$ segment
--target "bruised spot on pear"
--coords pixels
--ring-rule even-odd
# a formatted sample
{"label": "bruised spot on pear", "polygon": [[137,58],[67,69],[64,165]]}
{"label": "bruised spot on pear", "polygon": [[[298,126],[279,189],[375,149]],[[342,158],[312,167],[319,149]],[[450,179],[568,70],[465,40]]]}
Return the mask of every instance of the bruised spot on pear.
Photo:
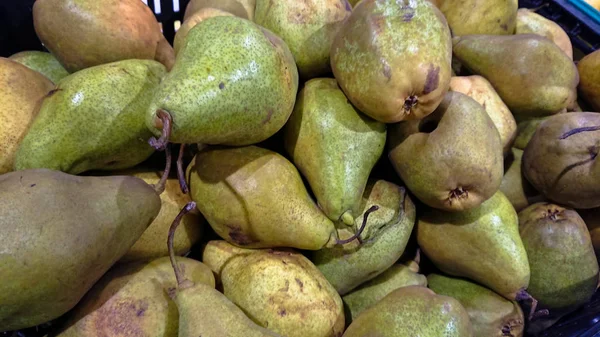
{"label": "bruised spot on pear", "polygon": [[426,94],[430,93],[437,89],[439,85],[439,76],[440,68],[438,65],[437,67],[430,63],[430,67],[426,77],[426,80],[424,89],[423,93]]}

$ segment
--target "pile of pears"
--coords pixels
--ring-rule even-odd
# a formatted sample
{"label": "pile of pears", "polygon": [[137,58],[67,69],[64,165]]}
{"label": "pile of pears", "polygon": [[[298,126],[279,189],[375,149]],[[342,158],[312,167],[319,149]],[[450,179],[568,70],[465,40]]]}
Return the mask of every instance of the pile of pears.
{"label": "pile of pears", "polygon": [[0,331],[9,336],[94,337],[244,337],[248,336],[315,337],[510,337],[535,336],[588,302],[599,285],[600,218],[600,51],[579,57],[562,27],[529,9],[519,9],[516,0],[191,0],[173,44],[166,40],[152,11],[139,0],[37,0],[33,8],[33,26],[47,51],[23,51],[0,61]]}

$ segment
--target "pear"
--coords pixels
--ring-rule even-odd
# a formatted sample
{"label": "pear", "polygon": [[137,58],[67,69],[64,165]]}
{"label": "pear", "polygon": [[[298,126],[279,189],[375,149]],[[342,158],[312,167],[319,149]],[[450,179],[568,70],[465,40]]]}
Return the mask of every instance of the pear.
{"label": "pear", "polygon": [[235,15],[226,11],[214,8],[206,7],[207,8],[202,8],[186,19],[177,31],[175,35],[174,42],[174,51],[176,56],[185,43],[186,38],[190,30],[199,23],[203,21],[208,18],[218,16],[231,16]]}
{"label": "pear", "polygon": [[248,145],[265,140],[282,128],[292,112],[298,87],[298,73],[290,51],[282,40],[269,31],[247,20],[232,16],[218,16],[206,19],[189,31],[184,46],[179,52],[174,67],[163,79],[146,114],[146,125],[156,136],[163,135],[154,147],[162,148],[166,139],[176,143],[191,143],[237,145]]}
{"label": "pear", "polygon": [[162,34],[160,26],[150,8],[140,1],[136,0],[105,0],[101,2],[93,0],[39,0],[33,4],[33,17],[35,30],[42,43],[53,54],[70,74],[86,68],[127,59],[144,59],[157,60],[170,69],[174,61],[174,55],[173,50]]}
{"label": "pear", "polygon": [[74,307],[84,295],[105,272],[126,253],[158,214],[161,206],[160,199],[153,188],[140,179],[126,176],[98,177],[80,177],[45,169],[37,169],[6,173],[0,177],[0,239],[3,243],[0,259],[0,273],[2,280],[0,287],[0,331],[7,331],[30,327],[55,319]]}
{"label": "pear", "polygon": [[505,155],[509,153],[516,136],[517,124],[511,112],[488,81],[483,77],[476,75],[471,76],[455,77],[451,77],[450,90],[460,92],[472,98],[476,101],[481,104],[491,119],[498,130],[503,147],[503,151]]}
{"label": "pear", "polygon": [[517,212],[518,212],[536,201],[538,201],[543,198],[525,178],[522,172],[522,161],[523,151],[513,147],[511,153],[505,159],[505,173],[500,186],[500,190],[509,200]]}
{"label": "pear", "polygon": [[396,264],[387,269],[386,271],[347,294],[342,297],[344,303],[347,308],[346,320],[350,323],[364,311],[398,288],[415,285],[427,287],[427,278],[423,275],[419,273],[419,265],[416,261],[411,261],[407,264]]}
{"label": "pear", "polygon": [[285,147],[296,166],[307,179],[321,209],[333,221],[343,220],[347,224],[352,225],[371,171],[382,154],[386,140],[386,126],[358,112],[348,101],[335,79],[320,78],[308,81],[300,92],[293,112],[284,130]]}
{"label": "pear", "polygon": [[600,207],[600,161],[595,159],[600,151],[600,113],[580,112],[571,112],[550,117],[540,125],[525,149],[523,156],[523,171],[528,181],[547,198],[564,205],[583,209]]}
{"label": "pear", "polygon": [[[123,337],[130,336],[134,332],[144,336],[177,336],[178,328],[178,311],[165,290],[178,287],[169,257],[164,257],[145,263],[135,262],[116,266],[103,276],[85,296],[79,304],[68,314],[66,323],[57,337],[98,337],[102,336]],[[192,282],[201,283],[213,288],[215,284],[214,276],[209,268],[200,262],[182,257],[177,257],[176,261]]]}
{"label": "pear", "polygon": [[126,60],[84,69],[61,80],[54,91],[44,99],[38,115],[21,143],[15,158],[15,170],[38,168],[47,168],[73,174],[77,174],[94,169],[111,170],[130,168],[147,159],[155,150],[145,142],[151,135],[144,124],[145,112],[166,70],[162,64],[151,60]]}
{"label": "pear", "polygon": [[410,190],[420,200],[429,206],[448,211],[460,211],[472,209],[491,197],[499,189],[503,172],[503,151],[498,130],[482,106],[471,98],[461,93],[450,91],[434,113],[419,121],[408,121],[390,126],[390,150],[389,157],[396,171]]}
{"label": "pear", "polygon": [[40,103],[45,96],[54,89],[53,83],[48,79],[39,73],[28,68],[14,61],[0,57],[0,105],[3,109],[0,109],[0,159],[0,174],[12,171],[16,153],[21,142],[25,136],[32,122],[37,115]]}
{"label": "pear", "polygon": [[[168,248],[164,243],[173,219],[186,204],[191,201],[191,197],[181,191],[178,180],[174,178],[169,178],[166,182],[164,191],[160,196],[162,205],[160,212],[143,234],[130,249],[120,260],[121,263],[135,261],[147,261],[169,255]],[[197,243],[201,240],[203,232],[203,227],[206,222],[197,210],[193,210],[184,216],[181,220],[181,226],[185,228],[180,230],[175,234],[174,241],[174,251],[176,255],[181,256],[187,254],[193,245]],[[155,171],[141,167],[125,171],[109,172],[113,175],[130,175],[141,179],[150,185],[154,185],[158,184],[161,177],[161,172]]]}
{"label": "pear", "polygon": [[250,20],[254,20],[254,15],[256,3],[256,0],[191,0],[186,7],[184,15],[184,23],[196,13],[205,8],[213,8],[228,12],[238,17]]}
{"label": "pear", "polygon": [[288,0],[273,1],[269,0],[256,0],[255,22],[281,37],[289,47],[295,59],[300,75],[304,80],[325,75],[331,72],[330,63],[330,50],[332,42],[344,21],[349,17],[353,8],[347,0],[308,0],[304,1]]}
{"label": "pear", "polygon": [[429,288],[438,294],[448,296],[456,299],[461,303],[468,313],[473,327],[473,337],[501,337],[505,336],[522,337],[524,328],[525,318],[519,304],[514,301],[510,301],[500,296],[487,288],[463,279],[449,277],[439,274],[431,274],[427,276]]}
{"label": "pear", "polygon": [[596,257],[600,257],[600,208],[593,208],[595,209],[579,210],[577,211],[578,213],[584,221],[586,225],[589,230]]}
{"label": "pear", "polygon": [[600,112],[600,51],[595,51],[585,56],[578,62],[577,67],[580,76],[579,91],[581,95],[591,106],[593,111]]}
{"label": "pear", "polygon": [[251,254],[265,249],[251,249],[235,246],[223,240],[210,240],[204,247],[202,254],[202,262],[210,268],[214,274],[217,284],[221,284],[221,276],[223,268],[231,261],[231,259],[238,256]]}
{"label": "pear", "polygon": [[469,337],[473,336],[473,330],[467,312],[458,301],[450,297],[439,295],[423,286],[407,286],[395,290],[365,311],[356,318],[343,335],[343,337],[364,337],[368,336],[389,337],[411,337],[415,336],[426,337]]}
{"label": "pear", "polygon": [[345,324],[342,300],[334,288],[327,281],[318,269],[303,255],[295,252],[278,250],[268,250],[234,256],[223,267],[221,277],[225,296],[240,307],[256,323],[286,337],[332,337],[341,335]]}
{"label": "pear", "polygon": [[555,114],[564,109],[570,104],[579,79],[576,68],[571,59],[555,44],[546,38],[532,34],[520,34],[507,36],[489,35],[472,35],[453,37],[453,53],[461,63],[473,73],[485,77],[494,87],[504,102],[516,116],[537,117]]}
{"label": "pear", "polygon": [[54,56],[50,53],[38,51],[24,51],[12,55],[8,58],[22,64],[31,69],[40,73],[45,76],[54,83],[58,83],[63,78],[69,75],[69,74]]}
{"label": "pear", "polygon": [[336,79],[348,98],[357,109],[379,121],[387,123],[420,119],[434,111],[440,103],[448,89],[451,75],[452,50],[449,30],[444,16],[433,4],[425,0],[363,0],[358,3],[350,16],[341,27],[331,47],[331,66]]}
{"label": "pear", "polygon": [[254,146],[233,148],[208,148],[198,154],[188,168],[191,198],[197,203],[197,207],[218,235],[232,244],[246,248],[287,247],[311,250],[317,250],[329,245],[335,244],[336,232],[334,224],[327,218],[310,197],[296,168],[284,157],[274,152]]}
{"label": "pear", "polygon": [[521,8],[517,11],[516,26],[515,34],[536,34],[547,38],[554,42],[570,59],[573,59],[573,48],[568,34],[555,22],[546,18],[543,16],[527,8]]}
{"label": "pear", "polygon": [[522,121],[518,123],[517,130],[517,135],[514,143],[514,147],[521,150],[525,150],[527,145],[533,136],[539,125],[545,120],[549,118],[549,116],[545,117],[533,118]]}
{"label": "pear", "polygon": [[563,309],[577,307],[589,301],[597,288],[599,268],[592,244],[589,232],[583,220],[574,210],[549,203],[537,203],[530,206],[519,213],[519,231],[529,258],[531,269],[531,277],[528,292],[538,300],[541,307],[551,309]]}
{"label": "pear", "polygon": [[515,30],[517,16],[518,4],[518,0],[442,0],[439,8],[446,18],[454,36],[458,36],[476,34],[503,35],[509,35],[514,34]]}
{"label": "pear", "polygon": [[510,300],[514,300],[529,285],[530,270],[526,252],[518,232],[518,220],[517,213],[503,193],[498,191],[493,197],[484,202],[478,207],[467,211],[456,213],[450,213],[432,209],[426,213],[418,220],[417,231],[417,239],[420,247],[428,258],[442,271],[450,275],[469,278],[491,289]]}
{"label": "pear", "polygon": [[[379,275],[395,263],[402,255],[410,237],[416,218],[415,206],[404,188],[383,180],[373,180],[368,185],[363,198],[362,206],[363,214],[355,220],[359,222],[367,221],[362,234],[356,239],[345,245],[337,245],[331,248],[326,248],[313,252],[310,257],[313,262],[334,287],[340,295],[344,295],[361,284]],[[347,230],[339,230],[340,239],[347,239],[355,234]],[[379,207],[371,214],[373,206]]]}

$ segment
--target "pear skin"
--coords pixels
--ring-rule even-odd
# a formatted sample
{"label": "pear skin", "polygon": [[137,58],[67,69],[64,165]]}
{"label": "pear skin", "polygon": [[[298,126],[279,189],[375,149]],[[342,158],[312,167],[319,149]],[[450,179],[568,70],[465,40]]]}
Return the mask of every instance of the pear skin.
{"label": "pear skin", "polygon": [[528,292],[539,301],[539,307],[551,309],[565,309],[578,307],[589,301],[597,289],[599,268],[588,229],[579,215],[573,210],[549,203],[537,203],[530,206],[519,213],[519,230],[529,258],[531,269],[531,277]]}
{"label": "pear skin", "polygon": [[473,330],[467,312],[459,302],[453,298],[436,294],[428,288],[421,286],[408,286],[394,290],[380,301],[359,315],[346,330],[343,337],[364,337],[368,336],[389,337],[436,336],[459,337],[473,337]]}
{"label": "pear skin", "polygon": [[473,73],[485,77],[493,86],[504,102],[515,116],[538,117],[556,114],[567,107],[571,103],[573,94],[579,81],[577,70],[573,62],[556,44],[544,37],[533,34],[521,34],[508,36],[490,35],[470,35],[453,37],[453,47],[454,56],[468,69]]}
{"label": "pear skin", "polygon": [[[360,235],[361,243],[357,239],[347,244],[323,249],[313,252],[310,257],[315,264],[327,279],[342,296],[361,284],[375,277],[393,265],[402,255],[412,232],[416,217],[415,206],[410,198],[406,189],[384,180],[376,180],[369,183],[363,197],[362,208],[364,213],[356,219],[356,227],[360,228],[367,212],[369,212],[364,230]],[[348,230],[338,230],[340,239],[347,239],[355,234]],[[375,212],[369,213],[372,206],[379,206]]]}
{"label": "pear skin", "polygon": [[522,121],[518,123],[517,130],[517,135],[514,143],[514,147],[521,150],[524,150],[536,131],[538,126],[545,120],[550,117],[543,117],[539,118],[533,118]]}
{"label": "pear skin", "polygon": [[501,142],[503,146],[503,151],[505,155],[509,152],[516,136],[517,124],[511,112],[498,95],[491,84],[483,77],[476,75],[471,76],[451,77],[450,90],[462,93],[472,98],[483,106],[488,115],[492,120],[500,135]]}
{"label": "pear skin", "polygon": [[593,248],[594,246],[595,253],[597,257],[600,257],[600,208],[593,208],[595,209],[577,210],[578,213],[584,221],[590,232]]}
{"label": "pear skin", "polygon": [[31,124],[37,115],[41,102],[46,95],[54,89],[54,84],[48,79],[41,74],[15,61],[4,58],[0,58],[0,93],[0,106],[4,107],[0,111],[0,174],[6,173],[13,170],[16,153]]}
{"label": "pear skin", "polygon": [[147,159],[155,150],[146,141],[152,135],[144,124],[145,112],[166,70],[162,64],[151,60],[126,60],[85,69],[69,76],[60,81],[55,90],[44,99],[37,116],[23,140],[18,150],[15,161],[15,170],[46,168],[76,174],[95,169],[104,170],[118,170],[132,167]]}
{"label": "pear skin", "polygon": [[[172,70],[164,77],[147,111],[145,124],[156,137],[168,132],[168,140],[175,143],[200,144],[247,145],[257,143],[269,138],[283,127],[292,112],[298,88],[298,73],[291,53],[285,43],[270,31],[248,20],[233,16],[216,16],[204,20],[189,31]],[[169,131],[162,130],[165,125],[172,127]],[[168,117],[173,123],[166,123]]]}
{"label": "pear skin", "polygon": [[396,171],[410,190],[420,200],[429,206],[448,211],[464,211],[478,206],[493,195],[499,188],[503,173],[503,151],[498,130],[481,105],[471,98],[461,93],[450,91],[434,113],[419,121],[408,121],[390,126],[390,147],[389,158]]}
{"label": "pear skin", "polygon": [[284,129],[284,140],[286,150],[301,173],[307,178],[319,206],[332,221],[344,220],[348,217],[350,226],[358,209],[369,175],[383,152],[386,140],[386,126],[362,114],[351,105],[339,87],[335,79],[319,78],[308,81],[300,92],[293,112]]}
{"label": "pear skin", "polygon": [[578,72],[579,70],[580,81],[578,89],[582,96],[592,107],[593,111],[600,112],[600,51],[595,51],[585,56],[578,62],[577,66]]}
{"label": "pear skin", "polygon": [[525,319],[521,307],[517,302],[508,300],[488,289],[482,286],[464,279],[450,277],[439,274],[428,274],[427,279],[429,288],[439,295],[444,295],[457,299],[468,312],[473,328],[473,337],[502,337],[507,336],[522,337],[525,323]]}
{"label": "pear skin", "polygon": [[286,337],[333,337],[342,335],[345,325],[343,306],[340,296],[315,266],[301,254],[288,251],[268,250],[252,254],[235,256],[224,266],[221,276],[225,296],[240,307],[256,323]]}
{"label": "pear skin", "polygon": [[446,18],[454,36],[470,35],[475,34],[502,35],[509,35],[514,34],[515,30],[517,16],[518,4],[518,0],[442,0],[439,8]]}
{"label": "pear skin", "polygon": [[238,17],[250,20],[254,20],[254,13],[256,4],[256,0],[193,0],[189,1],[184,14],[184,23],[196,13],[201,10],[207,8],[212,8],[228,12]]}
{"label": "pear skin", "polygon": [[547,198],[563,205],[583,209],[600,207],[600,161],[596,158],[600,150],[600,113],[582,112],[571,112],[550,117],[539,125],[535,133],[525,149],[523,156],[523,171],[528,181]]}
{"label": "pear skin", "polygon": [[530,269],[526,251],[519,236],[518,219],[517,214],[510,202],[499,190],[494,196],[476,208],[458,213],[450,213],[431,209],[419,219],[417,227],[417,239],[420,247],[427,257],[442,271],[449,275],[468,278],[488,287],[509,300],[515,300],[518,293],[529,285]]}
{"label": "pear skin", "polygon": [[210,268],[214,274],[218,285],[221,283],[221,274],[224,267],[236,256],[252,254],[260,250],[258,249],[251,249],[238,247],[231,244],[224,240],[210,240],[205,246],[202,253],[202,262]]}
{"label": "pear skin", "polygon": [[500,186],[500,190],[509,200],[517,212],[543,198],[531,185],[524,176],[522,172],[522,161],[523,151],[513,147],[511,152],[505,159],[505,173]]}
{"label": "pear skin", "polygon": [[8,331],[35,326],[57,318],[73,308],[101,276],[127,252],[157,215],[161,206],[160,198],[153,188],[140,179],[127,176],[95,177],[81,177],[44,169],[35,169],[8,173],[0,176],[0,238],[3,243],[3,253],[0,257],[0,272],[2,279],[0,286],[0,331]]}
{"label": "pear skin", "polygon": [[31,69],[40,73],[45,76],[54,83],[58,83],[63,78],[69,75],[69,74],[53,55],[47,52],[35,51],[24,51],[12,55],[8,58],[22,64]]}
{"label": "pear skin", "polygon": [[[170,260],[167,256],[145,263],[135,262],[116,266],[103,276],[69,314],[63,330],[57,337],[99,337],[103,336],[122,337],[130,336],[134,332],[148,336],[177,336],[178,328],[178,310],[167,294],[166,289],[176,288],[177,284]],[[208,267],[198,261],[178,256],[175,261],[186,271],[186,275],[191,281],[215,288],[215,282],[212,272]]]}
{"label": "pear skin", "polygon": [[[151,9],[141,1],[133,0],[107,0],[100,2],[92,0],[74,0],[70,1],[56,0],[41,0],[35,2],[33,8],[33,18],[36,34],[47,49],[55,56],[68,72],[72,73],[93,66],[129,59],[139,59],[158,60],[156,56],[166,53],[161,48],[167,48],[167,52],[174,54],[171,45],[163,45],[165,40],[155,16]],[[164,65],[169,68],[169,64]]]}
{"label": "pear skin", "polygon": [[336,232],[334,224],[327,218],[310,197],[298,172],[291,162],[275,152],[254,146],[230,148],[211,147],[199,153],[188,169],[191,196],[198,208],[218,235],[232,244],[246,248],[288,247],[311,250],[317,250],[335,242]]}
{"label": "pear skin", "polygon": [[190,30],[199,23],[208,18],[218,16],[235,16],[229,12],[223,10],[207,7],[209,8],[201,8],[191,16],[185,20],[181,26],[177,31],[175,35],[174,42],[174,50],[176,56],[185,43],[186,38]]}
{"label": "pear skin", "polygon": [[269,0],[257,0],[254,22],[270,30],[285,41],[294,56],[300,76],[305,80],[331,73],[330,62],[330,53],[331,45],[342,24],[351,14],[352,8],[348,0],[308,0],[304,1],[288,0],[273,1]]}
{"label": "pear skin", "polygon": [[348,98],[357,109],[376,120],[386,123],[394,123],[405,120],[418,120],[434,111],[444,97],[450,83],[452,52],[450,34],[446,20],[440,11],[431,3],[425,0],[363,0],[357,4],[349,18],[344,23],[331,46],[331,66],[336,79]]}
{"label": "pear skin", "polygon": [[517,11],[516,26],[515,34],[536,34],[547,38],[554,42],[571,59],[573,59],[573,49],[572,44],[568,35],[557,23],[542,16],[527,8],[521,8]]}

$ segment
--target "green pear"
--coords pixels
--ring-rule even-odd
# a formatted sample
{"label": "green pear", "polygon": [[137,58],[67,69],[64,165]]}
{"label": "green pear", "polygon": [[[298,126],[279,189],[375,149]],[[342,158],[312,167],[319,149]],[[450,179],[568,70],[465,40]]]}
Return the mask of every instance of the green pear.
{"label": "green pear", "polygon": [[293,112],[284,130],[285,147],[296,166],[307,179],[321,209],[333,221],[343,220],[347,224],[351,225],[358,209],[370,173],[383,151],[386,140],[386,126],[358,112],[348,101],[335,79],[321,78],[308,81],[300,92]]}
{"label": "green pear", "polygon": [[515,30],[517,16],[518,4],[518,0],[443,0],[439,8],[446,18],[454,36],[458,36],[476,34],[503,35],[509,35],[514,34]]}
{"label": "green pear", "polygon": [[331,66],[336,79],[348,98],[357,109],[379,121],[387,123],[393,123],[405,120],[418,120],[434,111],[440,103],[448,89],[451,75],[451,62],[452,56],[451,37],[446,20],[440,11],[431,3],[425,0],[363,0],[358,3],[350,16],[341,27],[331,47]]}
{"label": "green pear", "polygon": [[455,76],[451,78],[450,86],[450,90],[462,93],[472,98],[482,105],[488,115],[498,130],[503,148],[503,152],[506,156],[509,153],[516,136],[517,124],[511,112],[501,99],[490,83],[483,77],[476,75],[471,76]]}
{"label": "green pear", "polygon": [[568,35],[561,27],[559,24],[527,8],[521,8],[517,11],[516,24],[516,34],[536,34],[547,38],[554,42],[570,59],[573,59],[573,49],[572,44]]}
{"label": "green pear", "polygon": [[304,80],[325,75],[331,72],[330,61],[330,53],[331,45],[342,24],[351,15],[352,7],[347,0],[308,0],[304,1],[288,0],[273,1],[269,0],[256,0],[255,22],[260,25],[270,30],[282,38],[289,47],[295,59],[300,75]]}
{"label": "green pear", "polygon": [[336,243],[337,233],[334,225],[317,206],[310,197],[296,168],[284,157],[274,152],[254,146],[233,148],[209,148],[199,153],[188,168],[191,199],[197,203],[197,207],[217,234],[230,243],[247,248],[288,247],[311,250],[317,250]]}
{"label": "green pear", "polygon": [[31,69],[40,73],[45,76],[54,83],[58,83],[63,78],[69,75],[67,71],[52,54],[46,52],[36,51],[25,51],[14,54],[8,58],[22,64]]}
{"label": "green pear", "polygon": [[146,59],[160,61],[170,70],[174,61],[174,51],[162,34],[160,26],[152,10],[142,2],[137,0],[104,0],[100,2],[93,0],[38,0],[33,4],[33,21],[37,35],[46,48],[55,56],[68,72],[72,73],[93,66],[129,59]]}
{"label": "green pear", "polygon": [[189,1],[184,14],[184,23],[196,13],[206,8],[212,8],[228,12],[238,17],[250,20],[254,20],[254,15],[256,3],[256,0],[192,0]]}
{"label": "green pear", "polygon": [[522,172],[522,161],[523,151],[513,147],[511,153],[505,159],[505,172],[499,189],[509,200],[517,212],[518,212],[536,201],[540,200],[542,198],[540,195],[526,179]]}
{"label": "green pear", "polygon": [[54,89],[54,84],[48,79],[39,73],[28,68],[12,60],[0,57],[0,102],[0,122],[0,166],[0,175],[13,170],[16,153],[32,122],[38,114],[39,105],[45,96]]}
{"label": "green pear", "polygon": [[[145,263],[135,262],[116,266],[103,276],[67,316],[66,323],[57,337],[99,337],[103,336],[120,337],[130,336],[134,332],[144,336],[177,336],[178,328],[178,313],[176,305],[172,302],[165,290],[178,287],[169,257],[164,257]],[[186,271],[186,276],[192,281],[214,288],[215,282],[212,272],[208,267],[198,261],[178,256],[175,261]]]}
{"label": "green pear", "polygon": [[191,16],[187,18],[176,32],[173,45],[175,54],[177,55],[179,51],[183,46],[190,30],[199,23],[211,17],[220,16],[231,16],[235,15],[226,11],[209,7],[200,9]]}
{"label": "green pear", "polygon": [[[357,227],[363,228],[358,224],[367,221],[362,234],[356,239],[345,245],[337,245],[331,248],[325,248],[311,253],[310,258],[340,295],[344,295],[361,284],[379,275],[395,263],[402,255],[410,237],[416,218],[415,206],[409,196],[405,188],[383,180],[370,181],[365,191],[361,205],[363,214],[356,219]],[[348,230],[339,230],[340,239],[348,239],[355,234]],[[371,214],[373,206],[378,206],[377,210]]]}
{"label": "green pear", "polygon": [[424,337],[473,337],[473,330],[467,312],[458,301],[450,297],[439,295],[423,286],[407,286],[395,290],[367,310],[362,312],[352,323],[342,337],[364,337],[368,336],[387,337],[411,337],[415,336]]}
{"label": "green pear", "polygon": [[126,253],[158,214],[161,206],[160,199],[153,188],[140,179],[127,176],[97,177],[81,177],[44,169],[35,169],[8,173],[0,176],[0,239],[3,243],[0,259],[0,273],[2,280],[0,287],[0,331],[7,331],[30,327],[55,319],[74,307],[101,276]]}
{"label": "green pear", "polygon": [[577,64],[577,68],[579,73],[580,79],[579,87],[578,88],[581,95],[591,107],[596,112],[600,111],[600,51],[595,51],[583,57]]}
{"label": "green pear", "polygon": [[175,65],[162,81],[146,114],[146,125],[157,136],[162,135],[175,143],[191,143],[237,145],[248,145],[265,140],[282,128],[292,112],[298,88],[298,74],[292,55],[284,42],[271,32],[250,21],[232,16],[217,16],[204,20],[189,31],[183,47],[179,51]]}
{"label": "green pear", "polygon": [[584,221],[590,233],[592,243],[597,258],[600,258],[600,208],[593,208],[595,209],[577,210],[578,213]]}
{"label": "green pear", "polygon": [[302,254],[289,251],[275,250],[267,250],[254,253],[234,256],[222,269],[221,279],[225,296],[240,307],[254,322],[286,337],[332,337],[341,335],[345,325],[343,306],[340,296],[315,266]]}
{"label": "green pear", "polygon": [[528,255],[531,268],[531,277],[528,292],[538,300],[540,306],[551,310],[578,307],[589,301],[597,289],[599,268],[588,229],[583,221],[576,211],[549,203],[537,203],[530,206],[519,213],[519,228],[521,237]]}
{"label": "green pear", "polygon": [[487,288],[463,279],[449,277],[439,274],[431,274],[427,276],[429,288],[437,294],[451,297],[456,299],[461,303],[468,313],[473,327],[473,337],[501,337],[505,336],[522,337],[523,333],[525,320],[522,309],[518,303],[514,301],[510,301],[500,296]]}
{"label": "green pear", "polygon": [[390,148],[389,157],[396,171],[413,194],[424,203],[432,207],[449,211],[460,211],[472,209],[491,197],[498,189],[501,183],[503,172],[503,150],[498,130],[482,106],[470,97],[458,92],[450,91],[434,113],[419,121],[408,121],[390,126]]}
{"label": "green pear", "polygon": [[419,273],[419,264],[412,260],[409,264],[396,264],[387,269],[386,271],[347,294],[342,297],[344,303],[347,309],[346,321],[350,323],[364,311],[377,303],[386,296],[398,288],[415,285],[427,287],[427,278],[423,275]]}
{"label": "green pear", "polygon": [[251,254],[264,249],[251,249],[235,246],[224,240],[210,240],[204,247],[202,254],[202,262],[210,268],[214,274],[217,284],[221,284],[221,276],[223,268],[231,261],[231,259],[237,256]]}
{"label": "green pear", "polygon": [[473,73],[485,77],[494,87],[504,102],[516,116],[537,117],[555,114],[566,108],[570,104],[579,80],[577,70],[571,59],[555,44],[546,38],[532,34],[521,34],[508,36],[488,35],[466,35],[453,38],[453,47],[454,56],[468,69]]}
{"label": "green pear", "polygon": [[15,161],[15,170],[38,168],[46,168],[76,174],[95,169],[110,170],[130,168],[147,159],[155,151],[146,141],[151,135],[144,123],[145,112],[165,72],[164,66],[153,60],[126,60],[85,69],[69,76],[60,81],[55,90],[44,99],[39,112],[18,150]]}
{"label": "green pear", "polygon": [[517,214],[510,202],[499,190],[493,197],[482,203],[479,207],[466,211],[455,213],[449,213],[433,209],[424,214],[418,221],[417,230],[417,239],[420,247],[428,258],[442,271],[450,275],[469,278],[491,289],[510,300],[515,300],[520,293],[529,285],[530,271],[527,255],[519,234]]}
{"label": "green pear", "polygon": [[583,209],[600,207],[600,160],[595,160],[600,150],[600,113],[582,112],[572,112],[553,116],[540,124],[525,150],[523,156],[523,171],[528,181],[547,198],[563,205]]}
{"label": "green pear", "polygon": [[538,126],[545,120],[549,118],[549,116],[545,117],[527,119],[518,123],[517,130],[517,135],[514,143],[514,147],[521,150],[524,150],[536,131]]}

